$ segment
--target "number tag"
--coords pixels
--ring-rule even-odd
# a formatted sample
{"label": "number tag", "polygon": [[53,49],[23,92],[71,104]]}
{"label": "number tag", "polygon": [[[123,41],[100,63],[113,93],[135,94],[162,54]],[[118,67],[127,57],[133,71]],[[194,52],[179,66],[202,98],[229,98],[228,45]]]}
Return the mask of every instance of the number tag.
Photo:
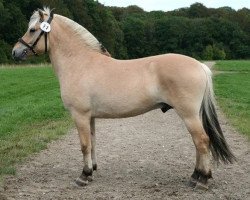
{"label": "number tag", "polygon": [[48,33],[49,32],[51,31],[51,27],[49,23],[45,22],[42,22],[40,25],[41,30],[43,30],[43,31]]}

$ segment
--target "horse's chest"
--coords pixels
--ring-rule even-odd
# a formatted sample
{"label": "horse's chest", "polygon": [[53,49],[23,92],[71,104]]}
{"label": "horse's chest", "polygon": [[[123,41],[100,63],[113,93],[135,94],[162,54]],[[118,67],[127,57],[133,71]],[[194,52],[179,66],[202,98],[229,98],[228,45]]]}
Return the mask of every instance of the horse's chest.
{"label": "horse's chest", "polygon": [[80,109],[89,109],[90,107],[90,98],[86,91],[85,93],[84,90],[78,87],[79,88],[71,87],[64,87],[62,88],[61,89],[61,96],[64,106],[69,109],[73,107],[73,108]]}

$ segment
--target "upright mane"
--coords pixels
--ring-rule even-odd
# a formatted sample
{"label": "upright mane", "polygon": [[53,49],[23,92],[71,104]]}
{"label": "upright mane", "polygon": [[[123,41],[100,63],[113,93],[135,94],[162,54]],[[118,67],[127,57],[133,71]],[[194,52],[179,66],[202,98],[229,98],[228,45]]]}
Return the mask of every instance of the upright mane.
{"label": "upright mane", "polygon": [[[39,13],[37,9],[36,11],[34,11],[30,19],[29,26],[28,24],[29,28],[35,25],[40,19]],[[50,8],[46,7],[44,7],[42,11],[43,11],[44,15],[45,15],[49,16],[51,11]]]}
{"label": "upright mane", "polygon": [[[108,56],[111,56],[104,46],[86,29],[84,27],[70,19],[60,15],[57,15],[58,19],[62,21],[66,24],[72,28],[73,32],[77,35],[83,40],[87,47],[93,50],[101,53]],[[33,15],[31,16],[29,24],[29,28],[35,25],[40,19],[39,13],[38,11],[34,11]],[[49,16],[51,11],[48,7],[44,7],[42,11],[43,11],[44,15],[45,15]]]}

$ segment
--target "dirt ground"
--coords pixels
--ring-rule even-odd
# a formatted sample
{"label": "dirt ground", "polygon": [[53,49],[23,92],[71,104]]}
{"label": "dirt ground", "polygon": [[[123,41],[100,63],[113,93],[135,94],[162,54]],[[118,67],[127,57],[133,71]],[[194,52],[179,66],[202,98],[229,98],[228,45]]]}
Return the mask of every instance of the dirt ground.
{"label": "dirt ground", "polygon": [[194,190],[187,185],[190,176],[194,169],[195,157],[195,150],[192,140],[183,123],[173,110],[171,110],[164,114],[159,110],[155,110],[140,116],[125,119],[105,120],[97,120],[96,124],[97,140],[98,172],[94,172],[94,181],[85,187],[79,187],[75,185],[74,180],[81,174],[82,168],[82,157],[77,133],[74,129],[68,134],[59,140],[51,143],[46,150],[32,156],[22,165],[18,165],[17,176],[6,177],[4,185],[0,190],[0,200],[34,200],[38,199],[45,200],[87,199],[91,200],[126,199],[140,200],[151,199],[193,199],[226,199],[235,200],[250,199],[250,152],[249,143],[246,138],[242,136],[229,126],[225,119],[220,115],[222,127],[226,138],[237,158],[239,162],[228,165],[213,166],[213,179],[209,183],[209,191]]}

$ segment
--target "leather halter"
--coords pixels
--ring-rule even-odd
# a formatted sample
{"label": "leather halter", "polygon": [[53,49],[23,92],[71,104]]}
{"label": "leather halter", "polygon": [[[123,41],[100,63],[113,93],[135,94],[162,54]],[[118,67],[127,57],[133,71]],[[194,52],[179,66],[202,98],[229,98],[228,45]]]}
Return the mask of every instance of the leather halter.
{"label": "leather halter", "polygon": [[[41,32],[35,41],[32,45],[30,45],[21,38],[18,39],[18,41],[24,45],[32,51],[34,55],[38,56],[37,52],[34,49],[40,39],[44,34],[45,38],[45,54],[48,50],[47,49],[47,38],[48,32],[46,32],[42,30],[41,31]],[[53,12],[51,12],[48,20],[47,21],[48,24],[50,24],[53,18]]]}

